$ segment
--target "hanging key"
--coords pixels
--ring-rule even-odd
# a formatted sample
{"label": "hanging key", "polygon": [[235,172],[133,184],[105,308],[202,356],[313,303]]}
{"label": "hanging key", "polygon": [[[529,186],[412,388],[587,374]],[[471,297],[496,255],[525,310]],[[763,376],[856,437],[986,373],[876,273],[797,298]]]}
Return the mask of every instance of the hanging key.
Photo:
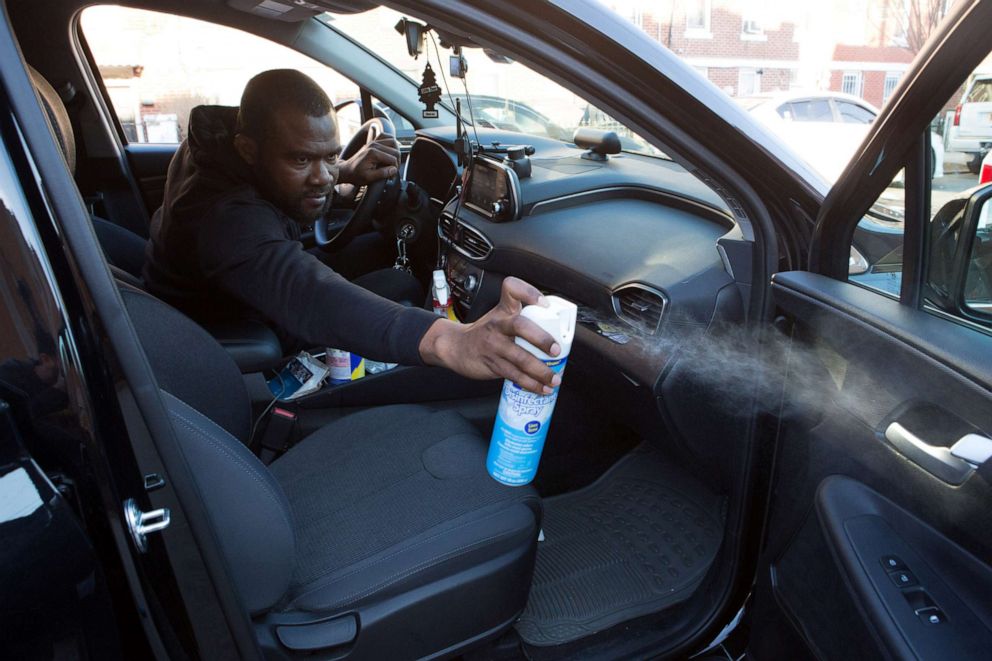
{"label": "hanging key", "polygon": [[394,269],[408,272],[412,272],[407,254],[407,243],[401,238],[397,238],[397,257],[393,267]]}

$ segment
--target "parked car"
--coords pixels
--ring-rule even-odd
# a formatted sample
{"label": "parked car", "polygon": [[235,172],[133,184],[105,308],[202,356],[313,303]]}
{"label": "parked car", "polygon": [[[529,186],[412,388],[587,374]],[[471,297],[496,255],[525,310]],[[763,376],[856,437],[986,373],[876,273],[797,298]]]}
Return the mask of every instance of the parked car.
{"label": "parked car", "polygon": [[[539,135],[570,142],[574,129],[570,130],[557,124],[528,104],[503,97],[488,95],[470,95],[471,110],[479,126],[513,131],[533,135]],[[464,112],[468,113],[467,103]]]}
{"label": "parked car", "polygon": [[[525,658],[986,659],[992,646],[992,480],[992,346],[987,229],[978,222],[992,195],[988,185],[928,217],[922,142],[946,98],[989,53],[992,2],[960,0],[921,51],[840,179],[830,183],[780,138],[658,41],[600,3],[410,0],[397,10],[349,0],[140,0],[109,9],[85,0],[7,0],[0,24],[0,606],[0,650],[5,658],[180,659],[287,659]],[[498,302],[502,281],[511,274],[579,304],[581,319],[535,483],[520,487],[499,486],[485,471],[486,452],[503,383],[465,379],[438,368],[410,365],[323,388],[297,402],[276,402],[264,379],[285,362],[271,330],[256,319],[232,319],[230,327],[203,326],[143,289],[143,246],[177,145],[127,142],[97,66],[104,57],[132,63],[127,45],[178,68],[162,77],[198,88],[213,66],[213,87],[256,72],[237,69],[260,45],[230,52],[230,29],[256,36],[338,72],[415,127],[401,181],[366,191],[344,224],[376,208],[378,225],[355,240],[411,237],[414,275],[425,277],[443,262],[458,317],[470,325]],[[423,68],[434,40],[468,58],[495,49],[542,85],[594,105],[667,156],[623,150],[599,133],[580,147],[537,133],[525,134],[534,153],[499,151],[522,134],[498,128],[463,126],[443,103],[430,110],[394,56]],[[903,277],[896,297],[848,280],[855,227],[900,171],[905,171]],[[362,119],[388,130],[369,102]],[[173,45],[202,68],[174,62]],[[300,249],[321,250],[306,232]]]}
{"label": "parked car", "polygon": [[[738,102],[780,135],[819,172],[833,182],[837,179],[867,134],[879,111],[873,105],[858,97],[837,92],[809,92],[795,91],[764,94],[738,98]],[[931,132],[930,136],[932,168],[931,173],[933,177],[943,176],[944,147],[941,136]]]}
{"label": "parked car", "polygon": [[992,74],[978,74],[970,78],[960,101],[955,109],[949,126],[946,147],[948,152],[962,152],[969,157],[968,168],[972,173],[977,174],[982,160],[982,143],[992,143]]}

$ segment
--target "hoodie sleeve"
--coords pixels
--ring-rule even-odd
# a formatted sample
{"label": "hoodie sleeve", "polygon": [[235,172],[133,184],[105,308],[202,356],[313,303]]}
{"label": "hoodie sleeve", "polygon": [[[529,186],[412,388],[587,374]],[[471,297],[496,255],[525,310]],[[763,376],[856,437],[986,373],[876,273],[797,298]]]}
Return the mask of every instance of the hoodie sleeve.
{"label": "hoodie sleeve", "polygon": [[300,242],[289,237],[278,214],[270,207],[256,203],[234,201],[221,206],[199,234],[197,248],[200,264],[209,286],[221,290],[252,308],[279,328],[309,345],[341,348],[372,359],[411,365],[423,364],[418,348],[423,335],[438,318],[426,310],[404,306],[384,298],[348,281],[305,250]]}

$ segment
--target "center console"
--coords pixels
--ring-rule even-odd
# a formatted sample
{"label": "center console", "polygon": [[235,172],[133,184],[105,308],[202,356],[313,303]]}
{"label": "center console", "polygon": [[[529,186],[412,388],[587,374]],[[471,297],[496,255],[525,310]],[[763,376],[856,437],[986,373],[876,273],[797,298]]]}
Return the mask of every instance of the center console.
{"label": "center console", "polygon": [[487,222],[499,223],[512,221],[519,218],[521,199],[519,178],[513,167],[502,160],[484,155],[478,155],[469,170],[460,196],[450,201],[441,214],[438,226],[439,237],[446,255],[446,274],[451,290],[456,313],[461,320],[469,322],[481,314],[477,309],[473,315],[473,304],[486,284],[483,265],[493,251],[493,245],[477,227]]}

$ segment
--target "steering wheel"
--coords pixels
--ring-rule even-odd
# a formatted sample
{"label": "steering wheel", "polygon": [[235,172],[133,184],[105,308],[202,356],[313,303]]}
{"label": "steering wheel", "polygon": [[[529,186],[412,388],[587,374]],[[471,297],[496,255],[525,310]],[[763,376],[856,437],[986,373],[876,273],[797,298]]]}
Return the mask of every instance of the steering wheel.
{"label": "steering wheel", "polygon": [[[370,231],[373,219],[388,187],[394,190],[399,179],[398,174],[388,179],[382,179],[360,187],[355,197],[357,204],[353,211],[332,210],[314,223],[314,237],[317,245],[323,249],[329,249],[333,243],[349,239],[359,234]],[[373,142],[382,135],[395,137],[395,130],[391,121],[383,117],[376,117],[364,123],[347,144],[341,155],[341,159],[345,160],[353,156],[364,146]]]}

